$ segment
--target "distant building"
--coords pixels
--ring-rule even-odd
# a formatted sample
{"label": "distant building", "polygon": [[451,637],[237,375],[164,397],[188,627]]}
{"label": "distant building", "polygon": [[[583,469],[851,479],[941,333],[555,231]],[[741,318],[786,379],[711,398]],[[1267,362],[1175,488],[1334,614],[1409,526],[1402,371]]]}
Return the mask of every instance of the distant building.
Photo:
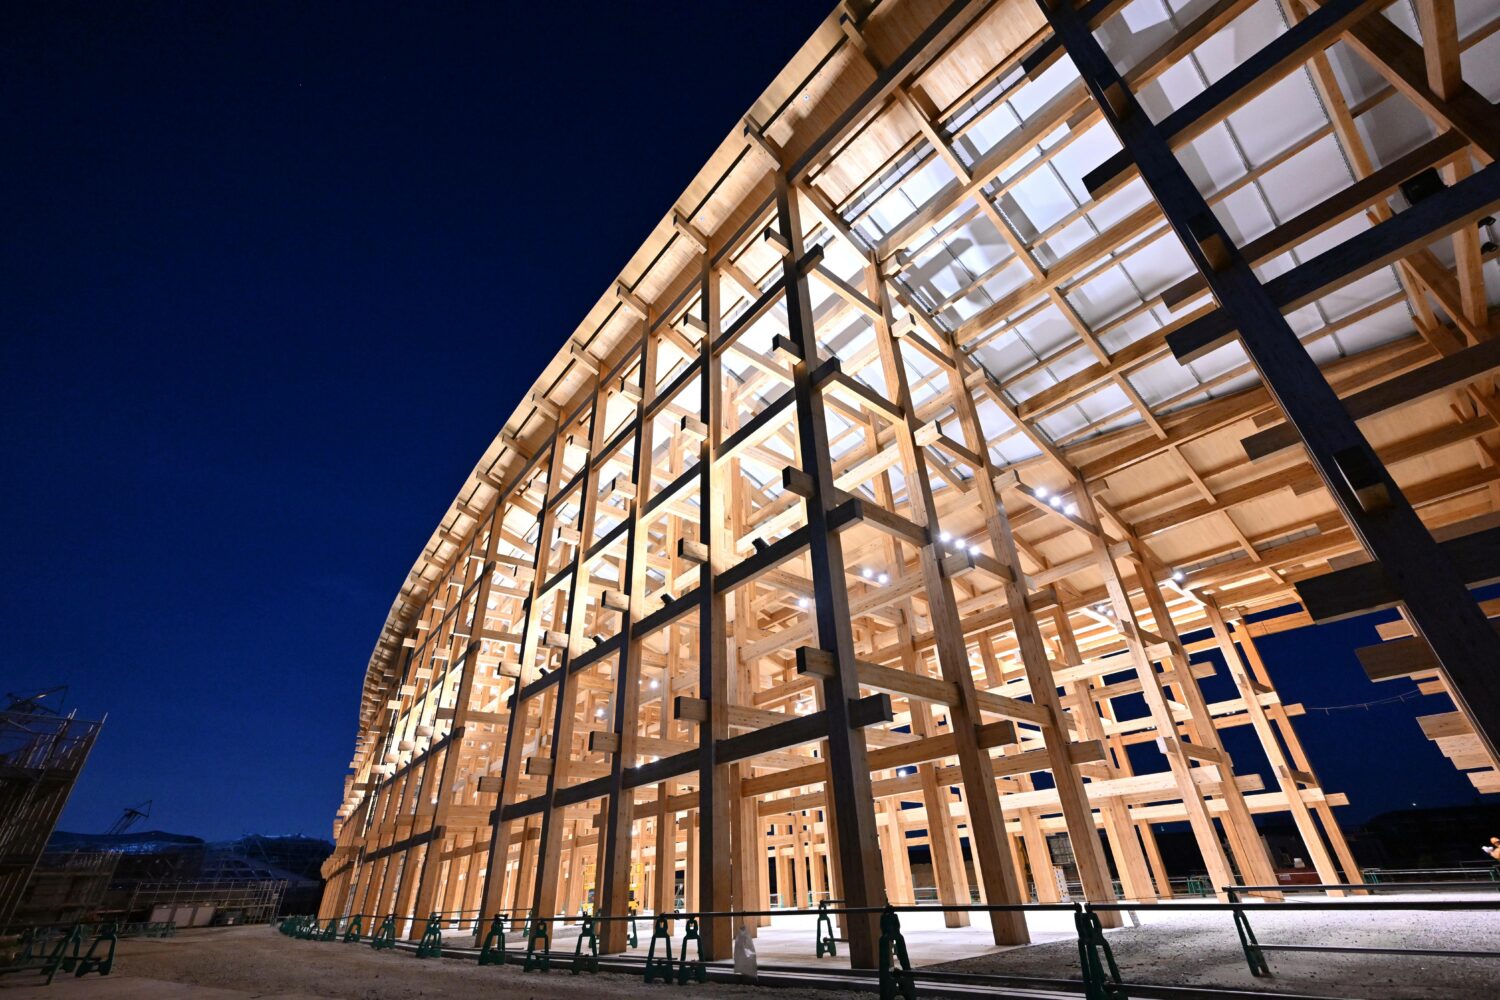
{"label": "distant building", "polygon": [[108,878],[91,901],[75,890],[70,898],[71,912],[81,907],[85,911],[69,917],[47,916],[38,911],[37,919],[109,918],[128,921],[175,921],[179,926],[263,922],[280,912],[301,912],[315,908],[324,885],[317,871],[332,849],[332,843],[309,837],[251,835],[236,840],[209,843],[198,837],[157,831],[115,834],[93,834],[58,831],[52,838],[39,870],[64,871],[84,865],[81,859],[110,858]]}

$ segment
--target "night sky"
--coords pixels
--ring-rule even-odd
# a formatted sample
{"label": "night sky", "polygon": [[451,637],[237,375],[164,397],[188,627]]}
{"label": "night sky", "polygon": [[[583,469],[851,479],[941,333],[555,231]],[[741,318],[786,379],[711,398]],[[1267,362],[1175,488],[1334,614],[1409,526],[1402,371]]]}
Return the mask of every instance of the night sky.
{"label": "night sky", "polygon": [[[0,509],[6,651],[0,658],[0,693],[69,685],[66,707],[109,720],[60,826],[102,832],[128,804],[154,799],[149,827],[216,838],[251,832],[327,834],[352,748],[363,668],[397,587],[439,517],[519,396],[724,136],[827,13],[825,2],[585,4],[74,3],[54,1],[0,4]],[[1391,808],[1469,801],[1468,785],[1421,735],[1412,717],[1443,709],[1438,698],[1305,718],[1300,729],[1325,783],[1352,796],[1347,822]],[[1412,690],[1408,682],[1368,685],[1350,649],[1376,639],[1362,622],[1267,639],[1263,650],[1285,698],[1319,706],[1364,702]]]}

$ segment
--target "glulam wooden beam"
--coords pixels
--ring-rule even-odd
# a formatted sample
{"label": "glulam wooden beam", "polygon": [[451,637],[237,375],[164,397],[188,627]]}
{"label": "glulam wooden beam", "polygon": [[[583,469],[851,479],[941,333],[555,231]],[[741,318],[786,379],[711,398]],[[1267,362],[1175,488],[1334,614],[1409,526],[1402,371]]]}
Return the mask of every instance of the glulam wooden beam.
{"label": "glulam wooden beam", "polygon": [[[1331,275],[1345,276],[1377,260],[1393,260],[1410,241],[1429,239],[1475,219],[1500,198],[1500,173],[1488,168],[1369,231],[1364,253],[1324,254],[1263,287],[1151,122],[1130,94],[1101,47],[1067,3],[1046,7],[1045,13],[1124,146],[1130,150],[1147,185],[1222,307],[1218,313],[1231,328],[1240,327],[1243,346],[1292,424],[1296,426],[1329,491],[1360,540],[1386,568],[1407,608],[1491,748],[1500,738],[1500,692],[1485,679],[1481,664],[1500,661],[1500,643],[1458,577],[1287,324],[1281,310],[1327,286]],[[1189,356],[1213,340],[1181,329],[1173,353]],[[1372,504],[1366,496],[1376,488],[1385,500]],[[1380,231],[1402,221],[1401,235]],[[1422,228],[1420,237],[1406,230]]]}

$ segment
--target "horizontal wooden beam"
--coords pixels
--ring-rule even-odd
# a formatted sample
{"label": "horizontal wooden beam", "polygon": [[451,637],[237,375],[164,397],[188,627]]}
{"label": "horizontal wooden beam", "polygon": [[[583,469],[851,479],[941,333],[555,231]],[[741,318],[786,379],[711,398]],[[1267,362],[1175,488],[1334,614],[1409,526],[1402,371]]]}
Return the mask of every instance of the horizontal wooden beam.
{"label": "horizontal wooden beam", "polygon": [[[1260,265],[1329,229],[1362,208],[1396,190],[1401,183],[1429,168],[1436,167],[1464,150],[1468,144],[1460,133],[1449,131],[1425,143],[1241,247],[1241,252],[1252,265]],[[1196,272],[1161,293],[1163,303],[1174,310],[1190,299],[1207,290],[1207,280]]]}
{"label": "horizontal wooden beam", "polygon": [[[1285,314],[1403,258],[1432,241],[1474,223],[1500,206],[1500,164],[1492,164],[1451,186],[1290,270],[1264,283],[1265,290],[1277,308]],[[1203,357],[1230,341],[1236,334],[1234,322],[1226,310],[1215,309],[1167,334],[1168,347],[1180,363],[1186,364]]]}
{"label": "horizontal wooden beam", "polygon": [[[1387,569],[1372,561],[1299,581],[1294,584],[1299,597],[1313,621],[1321,624],[1396,606],[1400,601],[1387,578]],[[1500,528],[1493,528],[1439,542],[1440,547],[1466,585],[1472,588],[1500,581]]]}
{"label": "horizontal wooden beam", "polygon": [[[1357,421],[1457,388],[1500,369],[1500,339],[1481,342],[1379,383],[1345,398],[1343,402],[1346,411]],[[1281,423],[1246,437],[1241,444],[1251,461],[1259,461],[1297,444],[1301,439],[1292,425]]]}
{"label": "horizontal wooden beam", "polygon": [[[1380,0],[1329,0],[1322,7],[1289,28],[1215,81],[1157,124],[1157,132],[1173,148],[1184,145],[1261,94],[1335,40],[1351,24],[1379,11]],[[1083,176],[1083,184],[1095,200],[1101,200],[1138,173],[1128,151],[1123,149]]]}

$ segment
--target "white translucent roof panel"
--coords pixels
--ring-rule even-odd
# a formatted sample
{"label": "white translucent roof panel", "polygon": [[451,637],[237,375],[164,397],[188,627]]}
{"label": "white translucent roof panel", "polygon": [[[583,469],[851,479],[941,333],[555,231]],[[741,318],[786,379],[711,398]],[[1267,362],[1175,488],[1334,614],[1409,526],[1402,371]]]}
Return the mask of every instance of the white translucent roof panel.
{"label": "white translucent roof panel", "polygon": [[[1335,137],[1309,72],[1299,67],[1176,152],[1235,241],[1244,246],[1352,184],[1354,173]],[[1057,128],[1048,141],[1069,140],[1069,145],[1039,167],[1030,151],[1000,175],[1001,187],[1025,170],[1026,176],[999,194],[996,205],[1045,271],[1098,240],[1098,235],[1150,204],[1150,193],[1136,176],[1095,204],[1081,178],[1120,148],[1110,128],[1098,122],[1078,136]],[[1158,223],[1107,249],[1061,289],[1068,305],[1112,355],[1211,300],[1204,292],[1171,311],[1157,297],[1193,272],[1188,256],[1171,230]],[[1022,402],[1098,362],[1094,351],[1055,305],[1031,300],[981,330],[974,358],[1001,382],[1009,399]],[[902,277],[928,301],[943,306],[942,321],[954,329],[1033,279],[981,211]],[[1364,351],[1411,333],[1411,324],[1393,268],[1385,268],[1294,312],[1288,321],[1322,361]],[[1288,29],[1276,0],[1259,0],[1185,59],[1138,90],[1151,117],[1164,118]],[[1130,374],[1130,386],[1149,405],[1174,409],[1254,384],[1257,377],[1236,341],[1184,367],[1166,354]],[[1017,123],[1078,82],[1076,71],[1064,57],[1033,83],[1010,80],[980,95],[955,119],[971,123],[963,151],[978,157],[1017,132]],[[1117,66],[1129,67],[1214,4],[1211,0],[1135,0],[1098,32]],[[1118,384],[1108,383],[1086,398],[1047,414],[1039,429],[1054,440],[1072,440],[1141,419]],[[1363,110],[1358,125],[1368,134],[1377,167],[1431,137],[1433,129],[1402,97]],[[1268,281],[1370,226],[1362,213],[1259,266],[1262,279]],[[1387,85],[1339,44],[1331,50],[1335,71],[1354,89],[1353,106]],[[1494,19],[1493,2],[1461,0],[1459,14],[1465,32]],[[1500,91],[1500,68],[1485,67],[1481,79]],[[1441,261],[1450,259],[1449,240],[1432,246]],[[1246,174],[1269,162],[1277,166],[1251,182]],[[1500,285],[1500,268],[1490,265],[1485,278]],[[1019,452],[996,449],[1013,462]]]}

